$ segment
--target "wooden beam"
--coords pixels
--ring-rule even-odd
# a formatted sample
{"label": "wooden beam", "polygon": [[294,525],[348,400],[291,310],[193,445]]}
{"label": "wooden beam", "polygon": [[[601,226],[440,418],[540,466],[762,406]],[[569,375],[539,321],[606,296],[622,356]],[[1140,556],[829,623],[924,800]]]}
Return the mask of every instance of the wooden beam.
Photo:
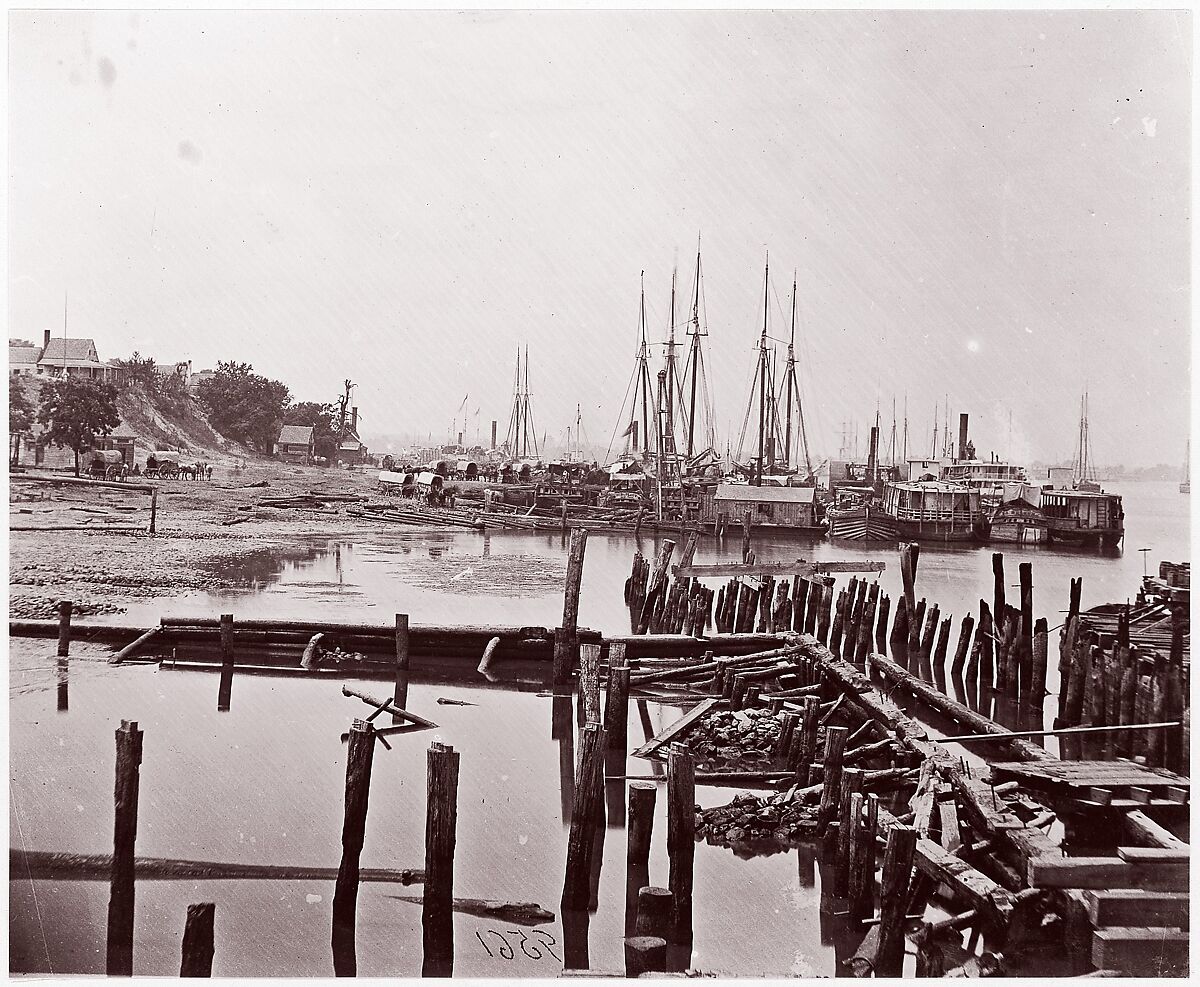
{"label": "wooden beam", "polygon": [[1092,924],[1097,928],[1106,927],[1152,926],[1187,928],[1189,924],[1189,907],[1190,895],[1186,892],[1150,892],[1139,889],[1116,889],[1112,890],[1090,890],[1083,892]]}
{"label": "wooden beam", "polygon": [[700,701],[689,711],[677,720],[673,722],[644,744],[632,752],[632,756],[647,758],[653,757],[660,748],[682,734],[704,715],[719,704],[724,704],[722,699],[715,697]]}
{"label": "wooden beam", "polygon": [[677,565],[672,567],[673,574],[678,578],[691,578],[778,575],[797,575],[804,577],[839,572],[881,572],[885,570],[885,564],[881,562],[815,562],[799,559],[792,562],[769,561],[746,564],[733,562],[698,565]]}
{"label": "wooden beam", "polygon": [[1125,836],[1140,846],[1157,847],[1167,849],[1188,850],[1190,845],[1140,810],[1134,810],[1123,815],[1121,823]]}

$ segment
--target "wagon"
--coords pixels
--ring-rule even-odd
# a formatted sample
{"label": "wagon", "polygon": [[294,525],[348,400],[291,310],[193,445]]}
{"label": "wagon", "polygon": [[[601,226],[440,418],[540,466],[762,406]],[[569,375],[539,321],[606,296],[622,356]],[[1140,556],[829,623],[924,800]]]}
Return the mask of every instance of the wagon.
{"label": "wagon", "polygon": [[180,474],[180,467],[177,460],[150,455],[147,460],[145,475],[149,477],[158,477],[166,479],[177,479]]}
{"label": "wagon", "polygon": [[119,450],[95,450],[90,453],[87,470],[90,477],[96,479],[120,480],[123,476],[125,471],[123,455]]}

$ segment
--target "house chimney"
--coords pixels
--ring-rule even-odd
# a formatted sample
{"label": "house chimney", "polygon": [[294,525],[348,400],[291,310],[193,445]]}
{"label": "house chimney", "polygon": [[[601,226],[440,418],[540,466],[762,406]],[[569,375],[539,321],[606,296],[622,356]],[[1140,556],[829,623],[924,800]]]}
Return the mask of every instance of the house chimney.
{"label": "house chimney", "polygon": [[51,339],[51,329],[44,329],[43,356],[48,347]]}
{"label": "house chimney", "polygon": [[492,420],[491,425],[491,448],[494,452],[496,448],[497,436],[497,420]]}
{"label": "house chimney", "polygon": [[351,431],[357,436],[357,425],[358,411],[357,407],[351,407]]}
{"label": "house chimney", "polygon": [[968,414],[962,412],[959,417],[959,431],[958,454],[958,460],[966,460],[966,450],[968,439]]}

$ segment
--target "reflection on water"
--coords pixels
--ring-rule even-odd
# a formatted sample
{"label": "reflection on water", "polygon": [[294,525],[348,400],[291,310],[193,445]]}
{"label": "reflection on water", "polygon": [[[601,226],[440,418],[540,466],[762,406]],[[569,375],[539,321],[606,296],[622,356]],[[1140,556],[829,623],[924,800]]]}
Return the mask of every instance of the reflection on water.
{"label": "reflection on water", "polygon": [[[163,613],[194,614],[227,608],[245,617],[326,615],[344,620],[388,620],[393,612],[408,612],[416,623],[499,623],[553,626],[560,622],[567,542],[559,532],[428,532],[381,529],[352,539],[318,540],[287,553],[257,552],[221,571],[243,580],[244,588],[217,594],[197,593],[171,600],[136,601],[127,614],[109,618],[121,622],[155,620]],[[979,597],[991,598],[991,555],[996,546],[1005,552],[1011,596],[1017,595],[1017,561],[1033,561],[1036,613],[1049,616],[1053,643],[1060,613],[1066,610],[1071,577],[1083,576],[1083,607],[1133,597],[1141,580],[1144,547],[1151,567],[1161,560],[1187,560],[1189,523],[1187,499],[1170,483],[1128,483],[1115,491],[1124,495],[1128,526],[1124,551],[1110,556],[1036,546],[923,545],[917,576],[917,592],[957,629],[964,615],[977,612]],[[625,633],[629,622],[622,591],[636,550],[650,557],[657,552],[663,537],[591,532],[581,585],[580,623],[612,633]],[[883,561],[888,567],[877,579],[894,604],[902,593],[894,546],[833,543],[823,539],[756,536],[753,550],[762,561],[795,559]],[[740,560],[741,534],[721,539],[702,537],[696,559],[700,563]]]}

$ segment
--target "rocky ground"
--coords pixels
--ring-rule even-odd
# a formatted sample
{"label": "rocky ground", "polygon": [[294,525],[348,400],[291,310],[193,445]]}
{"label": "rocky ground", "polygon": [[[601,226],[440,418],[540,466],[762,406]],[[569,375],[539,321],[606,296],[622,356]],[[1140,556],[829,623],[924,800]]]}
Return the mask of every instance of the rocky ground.
{"label": "rocky ground", "polygon": [[[350,516],[346,504],[330,504],[329,513],[293,508],[281,509],[258,506],[261,499],[315,492],[375,495],[375,471],[353,471],[294,466],[267,461],[244,463],[230,460],[215,464],[211,483],[160,479],[156,536],[148,535],[149,494],[101,487],[61,486],[10,476],[10,619],[52,618],[60,599],[73,599],[77,615],[120,613],[131,600],[148,597],[169,597],[192,591],[240,587],[279,569],[287,561],[306,557],[317,540],[378,528],[377,524]],[[136,534],[104,530],[108,526],[140,527]],[[247,516],[250,520],[227,526],[221,522]],[[76,530],[48,530],[67,524]]]}

